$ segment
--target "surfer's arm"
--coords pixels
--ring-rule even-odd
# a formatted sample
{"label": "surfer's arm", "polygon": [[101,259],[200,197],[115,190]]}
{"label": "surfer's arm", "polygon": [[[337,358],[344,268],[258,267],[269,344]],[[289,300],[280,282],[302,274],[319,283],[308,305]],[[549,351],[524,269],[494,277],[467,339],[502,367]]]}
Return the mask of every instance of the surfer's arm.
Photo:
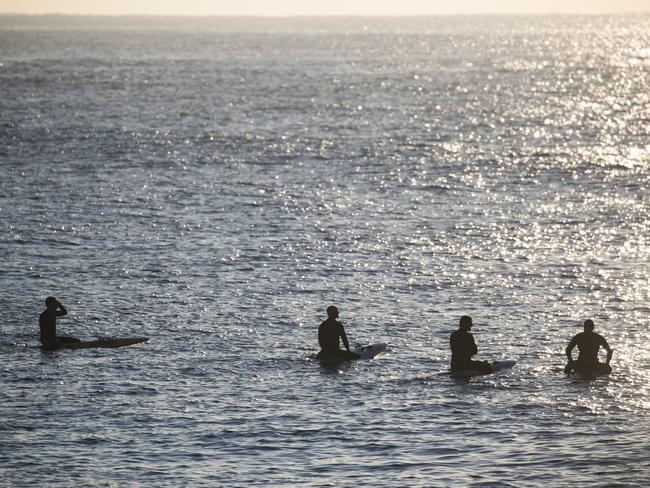
{"label": "surfer's arm", "polygon": [[59,310],[57,311],[56,312],[56,316],[64,316],[68,313],[64,306],[59,302],[58,303],[57,301]]}
{"label": "surfer's arm", "polygon": [[603,337],[602,342],[602,347],[607,351],[607,355],[606,364],[609,364],[613,355],[613,350],[609,345],[605,339]]}
{"label": "surfer's arm", "polygon": [[571,354],[577,343],[575,336],[571,341],[567,347],[565,351],[568,358],[569,362],[573,362],[572,354]]}
{"label": "surfer's arm", "polygon": [[341,326],[341,338],[344,346],[347,351],[351,351],[350,350],[349,342],[344,329]]}

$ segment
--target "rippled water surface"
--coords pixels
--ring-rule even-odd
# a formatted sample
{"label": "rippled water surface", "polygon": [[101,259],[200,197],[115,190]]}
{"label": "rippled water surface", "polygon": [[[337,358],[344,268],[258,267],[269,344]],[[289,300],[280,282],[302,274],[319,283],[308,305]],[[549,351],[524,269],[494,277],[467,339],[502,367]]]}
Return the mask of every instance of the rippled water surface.
{"label": "rippled water surface", "polygon": [[[290,20],[117,19],[0,17],[0,353],[0,484],[11,486],[240,486],[277,484],[308,486],[642,486],[650,483],[650,332],[650,17],[589,17]],[[38,314],[47,295],[56,295],[71,313],[59,322],[59,332],[87,339],[99,336],[150,336],[149,343],[126,348],[41,353],[37,345]],[[375,359],[334,366],[313,362],[318,326],[329,304],[337,304],[352,343],[389,342],[388,352]],[[590,380],[563,376],[564,347],[588,317],[614,348],[613,375]],[[472,315],[481,359],[515,358],[516,368],[493,376],[457,379],[448,376],[448,338],[462,314]]]}

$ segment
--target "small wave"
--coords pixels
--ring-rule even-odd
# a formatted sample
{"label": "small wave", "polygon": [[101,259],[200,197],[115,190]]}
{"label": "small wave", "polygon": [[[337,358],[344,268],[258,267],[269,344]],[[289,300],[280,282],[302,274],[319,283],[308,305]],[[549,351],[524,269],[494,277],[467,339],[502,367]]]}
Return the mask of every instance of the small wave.
{"label": "small wave", "polygon": [[46,239],[42,239],[37,241],[37,242],[42,243],[53,244],[57,246],[68,247],[66,246],[74,247],[78,247],[82,245],[81,243],[75,241],[59,239],[48,238]]}
{"label": "small wave", "polygon": [[77,441],[78,444],[87,445],[97,445],[102,443],[107,442],[107,439],[95,436],[89,436],[91,437],[86,437],[82,438]]}

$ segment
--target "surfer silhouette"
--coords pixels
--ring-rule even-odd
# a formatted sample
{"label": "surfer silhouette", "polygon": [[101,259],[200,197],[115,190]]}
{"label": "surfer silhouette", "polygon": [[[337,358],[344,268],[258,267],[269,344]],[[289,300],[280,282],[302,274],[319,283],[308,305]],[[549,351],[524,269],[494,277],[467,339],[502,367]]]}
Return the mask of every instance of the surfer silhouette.
{"label": "surfer silhouette", "polygon": [[[317,359],[358,359],[359,355],[351,351],[349,344],[343,325],[337,319],[339,316],[339,311],[337,307],[332,305],[326,309],[328,318],[320,324],[318,331],[318,338],[321,349],[317,355]],[[339,339],[342,340],[345,350],[341,350]]]}
{"label": "surfer silhouette", "polygon": [[[604,337],[594,331],[595,326],[593,320],[587,318],[583,325],[584,331],[574,336],[567,347],[565,351],[568,358],[568,363],[565,368],[565,373],[569,374],[575,371],[584,374],[606,374],[611,373],[612,369],[609,364],[613,354],[613,350],[608,344]],[[597,355],[601,346],[607,351],[607,358],[605,363],[600,363]],[[572,355],[572,351],[577,345],[579,352],[578,359],[574,361]]]}
{"label": "surfer silhouette", "polygon": [[64,343],[77,342],[81,340],[71,337],[57,337],[56,332],[56,317],[67,315],[67,311],[63,305],[54,297],[50,296],[45,299],[46,309],[39,315],[40,339],[43,351],[50,351],[61,348]]}
{"label": "surfer silhouette", "polygon": [[471,359],[477,352],[477,347],[473,335],[469,332],[473,324],[471,317],[467,316],[461,316],[459,323],[459,329],[453,332],[450,337],[450,345],[452,353],[451,366],[451,371],[474,370],[483,373],[492,373],[493,369],[489,362],[481,361],[475,361]]}

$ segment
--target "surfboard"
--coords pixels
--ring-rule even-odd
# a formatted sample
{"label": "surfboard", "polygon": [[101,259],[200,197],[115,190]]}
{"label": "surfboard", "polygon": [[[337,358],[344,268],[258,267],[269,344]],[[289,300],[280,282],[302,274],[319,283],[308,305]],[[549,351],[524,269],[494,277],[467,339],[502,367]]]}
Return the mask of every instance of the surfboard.
{"label": "surfboard", "polygon": [[493,369],[492,373],[487,373],[477,370],[458,370],[450,371],[450,375],[462,377],[469,376],[483,375],[496,373],[510,369],[515,366],[517,360],[498,360],[490,363]]}
{"label": "surfboard", "polygon": [[332,362],[338,362],[361,359],[366,360],[371,359],[384,352],[387,347],[387,343],[378,343],[357,347],[350,350],[360,356],[357,358],[331,357],[326,357],[322,358],[316,357],[319,361]]}
{"label": "surfboard", "polygon": [[90,341],[85,341],[68,343],[64,343],[63,348],[70,349],[100,348],[116,348],[146,342],[150,339],[147,337],[134,337],[130,338],[99,338],[98,340]]}
{"label": "surfboard", "polygon": [[387,347],[387,343],[377,343],[360,347],[353,350],[353,351],[360,356],[360,359],[371,359],[385,351]]}

